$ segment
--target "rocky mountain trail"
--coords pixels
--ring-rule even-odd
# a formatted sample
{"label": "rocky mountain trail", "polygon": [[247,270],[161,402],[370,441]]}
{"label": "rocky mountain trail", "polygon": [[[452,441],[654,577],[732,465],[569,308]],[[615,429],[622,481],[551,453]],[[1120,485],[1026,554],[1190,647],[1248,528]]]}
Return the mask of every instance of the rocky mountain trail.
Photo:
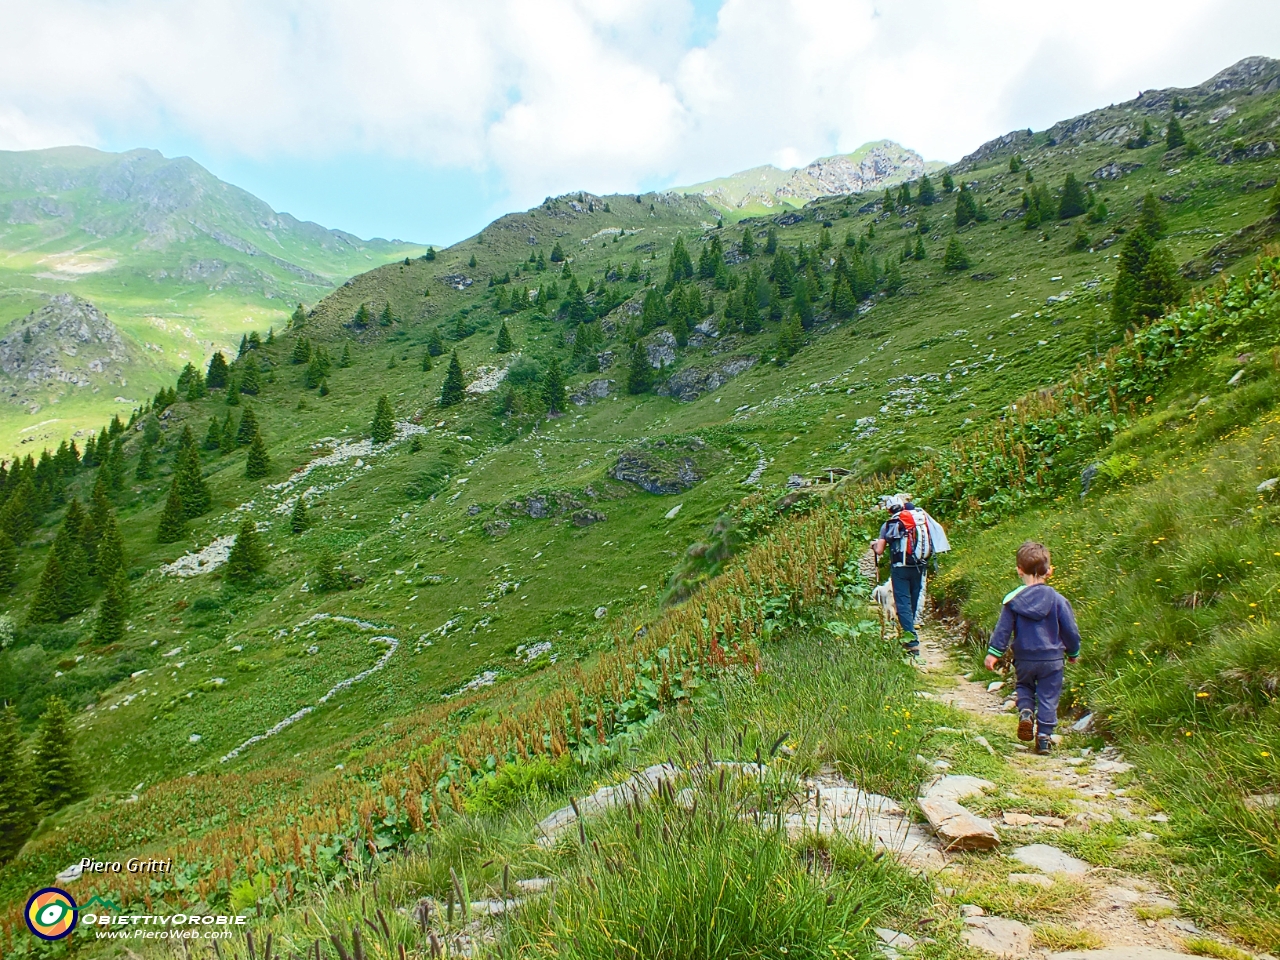
{"label": "rocky mountain trail", "polygon": [[[1115,748],[1064,747],[1059,743],[1049,756],[1036,755],[1020,742],[1007,754],[992,747],[986,734],[998,742],[1013,735],[1012,679],[985,685],[960,672],[952,652],[955,637],[948,624],[932,621],[921,625],[921,650],[925,663],[923,675],[931,697],[968,714],[974,730],[942,729],[978,740],[1008,764],[1010,772],[994,790],[989,782],[983,800],[973,803],[980,813],[991,813],[1001,838],[982,852],[952,857],[936,875],[945,895],[960,900],[979,891],[1012,906],[1025,919],[1042,915],[1042,924],[1003,917],[976,904],[960,903],[968,945],[1003,958],[1037,957],[1052,960],[1160,960],[1189,954],[1188,939],[1200,940],[1196,952],[1203,952],[1204,940],[1241,954],[1258,956],[1182,916],[1172,891],[1155,876],[1141,876],[1086,860],[1089,845],[1071,842],[1095,828],[1105,829],[1119,822],[1140,828],[1127,841],[1153,847],[1161,841],[1153,831],[1169,818],[1132,795],[1116,780],[1134,769]],[[1062,940],[1064,931],[1069,939],[1091,948],[1053,952],[1047,945]],[[1045,798],[1071,809],[1067,817],[1043,815]],[[1054,932],[1036,936],[1038,925]]]}

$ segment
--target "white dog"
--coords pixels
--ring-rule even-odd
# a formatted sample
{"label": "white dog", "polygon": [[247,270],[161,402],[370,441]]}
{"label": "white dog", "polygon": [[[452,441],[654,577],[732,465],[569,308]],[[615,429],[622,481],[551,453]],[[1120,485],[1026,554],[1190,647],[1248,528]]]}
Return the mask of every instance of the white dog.
{"label": "white dog", "polygon": [[[887,623],[897,621],[896,605],[891,581],[887,581],[875,587],[871,593],[871,601],[879,606],[882,619]],[[921,620],[924,612],[927,583],[927,575],[922,578],[921,590],[916,612],[917,621]]]}

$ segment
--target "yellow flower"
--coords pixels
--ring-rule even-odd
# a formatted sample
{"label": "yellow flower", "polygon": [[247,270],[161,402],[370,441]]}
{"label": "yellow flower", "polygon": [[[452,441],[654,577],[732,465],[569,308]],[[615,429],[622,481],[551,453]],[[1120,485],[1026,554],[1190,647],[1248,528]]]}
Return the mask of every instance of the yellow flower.
{"label": "yellow flower", "polygon": [[1197,698],[1207,698],[1211,695],[1206,692],[1198,692],[1196,695]]}
{"label": "yellow flower", "polygon": [[1270,757],[1270,753],[1267,751],[1262,751],[1259,755],[1265,758],[1266,757]]}

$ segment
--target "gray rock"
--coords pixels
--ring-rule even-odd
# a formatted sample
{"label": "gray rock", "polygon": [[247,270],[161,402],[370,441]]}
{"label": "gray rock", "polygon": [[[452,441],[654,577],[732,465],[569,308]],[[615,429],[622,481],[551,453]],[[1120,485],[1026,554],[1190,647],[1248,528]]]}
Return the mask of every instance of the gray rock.
{"label": "gray rock", "polygon": [[645,345],[647,357],[651,366],[655,369],[661,369],[675,362],[676,357],[675,350],[677,345],[674,335],[665,330],[658,330]]}
{"label": "gray rock", "polygon": [[1030,954],[1033,944],[1033,932],[1029,927],[1017,921],[993,916],[976,916],[964,918],[963,937],[970,946],[1006,960],[1017,960]]}
{"label": "gray rock", "polygon": [[1092,728],[1094,720],[1094,715],[1090,712],[1072,724],[1071,728],[1072,732],[1081,733],[1088,733]]}
{"label": "gray rock", "polygon": [[1011,855],[1021,863],[1040,870],[1047,874],[1060,873],[1071,875],[1083,875],[1091,869],[1090,864],[1072,856],[1057,848],[1046,844],[1032,844],[1015,849]]}
{"label": "gray rock", "polygon": [[1092,482],[1096,477],[1101,467],[1101,464],[1095,463],[1085,467],[1081,475],[1081,497],[1083,498],[1088,492]]}
{"label": "gray rock", "polygon": [[599,511],[590,509],[581,509],[574,512],[571,516],[572,523],[578,527],[586,527],[607,520],[607,516],[603,513]]}
{"label": "gray rock", "polygon": [[1143,167],[1142,163],[1127,162],[1123,163],[1112,162],[1096,169],[1093,173],[1093,179],[1102,180],[1117,180],[1126,174]]}
{"label": "gray rock", "polygon": [[608,611],[606,606],[598,606],[594,612],[594,618],[598,620],[602,619],[606,616]]}
{"label": "gray rock", "polygon": [[1273,477],[1263,481],[1257,486],[1256,491],[1260,493],[1269,492],[1275,489],[1278,483],[1280,483],[1280,478]]}
{"label": "gray rock", "polygon": [[583,406],[593,401],[607,398],[612,391],[612,387],[615,381],[603,378],[599,378],[589,382],[580,390],[570,395],[568,400],[578,406]]}
{"label": "gray rock", "polygon": [[699,367],[687,367],[674,374],[658,391],[661,395],[666,395],[681,401],[692,401],[705,393],[714,391],[725,383],[749,369],[757,362],[758,357],[735,357],[709,368]]}
{"label": "gray rock", "polygon": [[990,781],[969,775],[947,775],[935,779],[928,784],[921,795],[922,799],[960,801],[969,797],[979,795],[994,786]]}
{"label": "gray rock", "polygon": [[916,940],[907,934],[887,928],[878,927],[873,929],[877,937],[886,945],[899,950],[910,950],[916,946]]}
{"label": "gray rock", "polygon": [[1187,954],[1157,948],[1132,945],[1103,949],[1062,952],[1050,954],[1048,960],[1187,960]]}
{"label": "gray rock", "polygon": [[471,504],[467,509],[468,515],[472,516],[476,516],[481,512],[482,508],[477,504]]}
{"label": "gray rock", "polygon": [[509,521],[499,519],[486,522],[483,526],[484,533],[492,537],[500,537],[504,536],[510,531],[511,525]]}
{"label": "gray rock", "polygon": [[688,457],[680,458],[673,463],[650,456],[641,449],[632,449],[619,454],[611,475],[618,480],[635,484],[648,492],[656,494],[674,494],[690,488],[702,479],[695,461]]}
{"label": "gray rock", "polygon": [[923,798],[918,801],[921,810],[945,850],[952,851],[985,850],[999,846],[1000,839],[990,821],[974,814],[953,800]]}
{"label": "gray rock", "polygon": [[979,906],[971,904],[963,904],[960,908],[961,914],[964,918],[985,916],[985,910]]}

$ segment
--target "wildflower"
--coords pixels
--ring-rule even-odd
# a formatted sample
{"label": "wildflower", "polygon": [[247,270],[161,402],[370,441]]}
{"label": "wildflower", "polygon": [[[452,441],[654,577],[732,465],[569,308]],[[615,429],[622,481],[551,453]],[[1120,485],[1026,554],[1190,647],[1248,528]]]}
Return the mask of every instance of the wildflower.
{"label": "wildflower", "polygon": [[1196,694],[1196,698],[1207,698],[1211,695],[1206,692],[1199,692]]}

